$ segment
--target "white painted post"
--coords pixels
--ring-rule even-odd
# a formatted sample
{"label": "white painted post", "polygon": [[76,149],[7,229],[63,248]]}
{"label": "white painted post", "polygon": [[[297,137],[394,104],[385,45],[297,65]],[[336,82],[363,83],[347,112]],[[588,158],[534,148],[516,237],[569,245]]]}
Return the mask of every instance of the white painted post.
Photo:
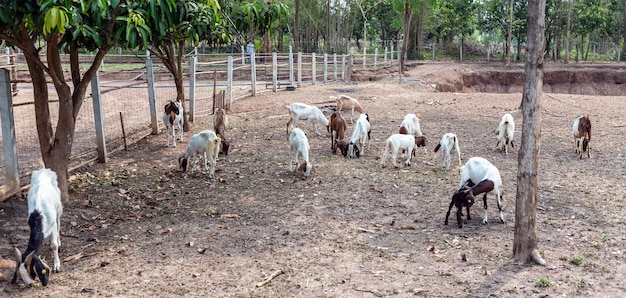
{"label": "white painted post", "polygon": [[301,86],[302,88],[302,52],[298,52],[297,59],[297,81],[299,89]]}
{"label": "white painted post", "polygon": [[363,51],[363,60],[362,58],[363,69],[367,68],[366,67],[366,49],[364,46]]}
{"label": "white painted post", "polygon": [[233,58],[232,56],[228,56],[227,61],[227,77],[226,98],[228,103],[231,104],[232,102],[232,97],[233,77]]}
{"label": "white painted post", "polygon": [[293,55],[292,46],[289,46],[289,82],[292,87],[294,84],[294,62]]}
{"label": "white painted post", "polygon": [[189,59],[189,76],[190,80],[189,87],[189,101],[190,99],[189,108],[189,121],[194,123],[195,109],[195,101],[196,97],[195,93],[196,89],[196,79],[197,57],[197,48],[194,48],[194,54]]}
{"label": "white painted post", "polygon": [[253,51],[251,54],[250,52],[251,66],[251,92],[252,96],[256,96],[256,67],[255,54]]}
{"label": "white painted post", "polygon": [[7,46],[5,50],[6,54],[6,64],[9,65],[11,64],[10,54],[11,52],[10,53],[10,48],[8,47]]}
{"label": "white painted post", "polygon": [[385,47],[384,52],[384,62],[386,65],[388,52],[388,47]]}
{"label": "white painted post", "polygon": [[374,66],[378,65],[377,64],[378,48],[375,48],[374,59]]}
{"label": "white painted post", "polygon": [[2,134],[2,140],[5,168],[5,174],[4,185],[0,189],[0,201],[20,191],[19,172],[17,150],[17,141],[15,131],[12,97],[10,73],[8,69],[0,69],[0,115]]}
{"label": "white painted post", "polygon": [[315,85],[316,85],[316,53],[312,51],[311,56],[312,62],[311,60],[312,68],[312,84]]}
{"label": "white painted post", "polygon": [[333,77],[334,81],[337,81],[338,77],[338,70],[337,59],[337,55],[335,52],[333,55],[333,61],[334,73]]}
{"label": "white painted post", "polygon": [[245,60],[246,61],[244,46],[241,46],[241,62],[242,60],[241,64],[244,65],[246,64]]}
{"label": "white painted post", "polygon": [[432,59],[433,61],[436,60],[436,52],[435,47],[436,49],[436,43],[433,43],[432,48]]}
{"label": "white painted post", "polygon": [[98,160],[101,163],[107,163],[107,156],[104,121],[104,114],[102,109],[102,105],[100,87],[99,74],[100,73],[96,72],[91,82],[91,86],[93,107],[94,123],[95,127],[97,148]]}
{"label": "white painted post", "polygon": [[393,61],[394,59],[394,47],[393,43],[391,43],[390,48],[390,60]]}
{"label": "white painted post", "polygon": [[277,75],[278,73],[277,54],[278,53],[274,52],[272,54],[272,79],[273,83],[272,90],[273,92],[277,92],[278,79]]}
{"label": "white painted post", "polygon": [[346,55],[344,54],[342,54],[342,62],[341,79],[344,80],[345,80],[345,75],[346,59]]}
{"label": "white painted post", "polygon": [[151,134],[155,135],[158,134],[158,124],[156,106],[156,100],[154,80],[154,75],[152,62],[149,51],[146,51],[146,71],[148,90],[148,98],[150,106],[151,122],[151,126],[152,130]]}
{"label": "white painted post", "polygon": [[326,53],[324,53],[324,67],[323,82],[326,83],[328,82],[328,54]]}

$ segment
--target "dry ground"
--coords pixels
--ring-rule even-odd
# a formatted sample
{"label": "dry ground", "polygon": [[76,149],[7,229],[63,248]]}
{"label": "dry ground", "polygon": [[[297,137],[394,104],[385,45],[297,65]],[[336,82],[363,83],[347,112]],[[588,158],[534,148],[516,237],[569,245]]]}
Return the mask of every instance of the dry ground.
{"label": "dry ground", "polygon": [[[378,76],[379,81],[308,86],[292,92],[266,93],[234,103],[230,121],[231,154],[219,160],[216,180],[203,175],[178,173],[176,160],[183,152],[191,133],[178,148],[164,148],[164,135],[153,136],[112,157],[110,163],[83,169],[72,176],[72,201],[66,205],[62,221],[63,273],[53,274],[47,288],[27,288],[0,282],[0,295],[13,297],[32,296],[75,297],[89,296],[292,297],[378,297],[382,296],[477,297],[546,297],[550,296],[617,297],[626,294],[625,190],[626,164],[626,97],[577,95],[548,93],[543,98],[537,225],[540,249],[549,265],[518,265],[511,262],[515,211],[517,150],[506,156],[495,149],[494,129],[505,111],[513,114],[517,123],[515,142],[520,145],[522,119],[518,109],[522,94],[436,92],[438,82],[455,79],[459,73],[478,71],[485,65],[428,64],[415,67],[401,86],[392,74]],[[370,115],[373,138],[360,159],[348,159],[331,154],[329,135],[318,136],[309,128],[310,154],[316,171],[305,181],[288,172],[288,142],[285,130],[287,104],[298,101],[320,106],[328,104],[329,95],[348,94],[359,99]],[[484,156],[500,169],[504,185],[505,225],[498,221],[494,196],[489,196],[489,224],[481,225],[481,203],[472,207],[473,218],[459,230],[453,217],[449,226],[443,224],[450,198],[459,183],[458,170],[441,171],[441,156],[432,150],[446,131],[459,135],[463,162],[474,156]],[[420,149],[410,167],[380,167],[384,139],[396,131],[406,113],[421,113],[422,130],[429,140],[427,153]],[[13,245],[24,249],[27,242],[26,204],[23,198],[0,203],[0,256],[11,259]],[[584,112],[589,112],[593,121],[592,158],[580,160],[575,156],[571,128],[574,118]],[[213,126],[208,118],[193,124],[193,133]],[[277,270],[284,272],[265,285],[255,286]],[[47,245],[43,253],[51,260]]]}

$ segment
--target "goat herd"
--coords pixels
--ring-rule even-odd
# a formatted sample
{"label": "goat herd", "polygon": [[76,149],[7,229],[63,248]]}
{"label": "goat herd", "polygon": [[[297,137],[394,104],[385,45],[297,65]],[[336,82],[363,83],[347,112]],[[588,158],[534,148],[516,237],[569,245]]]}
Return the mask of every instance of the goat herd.
{"label": "goat herd", "polygon": [[[28,196],[28,207],[30,235],[26,251],[22,254],[16,247],[15,252],[18,263],[16,267],[12,283],[16,283],[19,277],[28,285],[32,285],[38,277],[43,287],[48,284],[50,271],[58,272],[62,269],[58,253],[60,245],[60,218],[63,210],[56,172],[44,167],[42,162],[41,169],[33,171]],[[305,132],[296,126],[299,120],[306,120],[305,130],[311,123],[317,134],[321,135],[316,126],[317,122],[325,126],[331,135],[331,150],[335,155],[338,148],[344,157],[358,158],[364,154],[366,143],[370,138],[371,128],[368,115],[356,99],[342,94],[336,99],[337,107],[328,120],[319,108],[302,103],[294,103],[288,106],[290,119],[287,124],[290,146],[290,171],[301,173],[305,178],[310,175],[312,167],[309,157],[309,144]],[[460,187],[453,195],[446,216],[445,222],[447,226],[451,208],[456,205],[457,226],[462,227],[462,211],[465,206],[468,221],[471,217],[469,210],[476,200],[476,196],[482,194],[485,212],[482,223],[487,223],[487,194],[492,193],[496,195],[500,221],[505,222],[501,206],[502,194],[502,180],[498,169],[486,159],[479,157],[471,157],[460,169]],[[214,176],[218,153],[228,154],[229,143],[226,138],[224,132],[228,125],[228,119],[224,109],[216,108],[213,119],[215,130],[204,130],[191,137],[184,155],[179,158],[179,166],[184,173],[189,166],[192,172],[197,168],[198,154],[203,154],[204,166],[210,177]],[[400,153],[407,155],[405,166],[410,166],[411,157],[415,155],[416,147],[423,147],[426,151],[426,139],[422,134],[420,127],[421,114],[407,114],[400,125],[399,133],[391,135],[385,143],[381,164],[384,168],[387,157],[391,155],[393,165],[397,168],[396,159]],[[171,133],[173,147],[177,147],[176,140],[183,141],[183,105],[176,101],[171,101],[166,104],[163,119],[166,129],[166,147],[169,143]],[[582,159],[585,151],[590,158],[591,122],[587,113],[574,120],[572,129],[577,155]],[[515,129],[514,119],[511,114],[505,114],[496,130],[497,140],[496,147],[508,155],[508,146],[514,147],[513,136]],[[461,166],[459,142],[457,136],[452,133],[445,133],[433,151],[442,151],[442,166],[445,171],[450,169],[450,154],[454,150]],[[51,247],[54,257],[54,265],[52,269],[39,257],[42,249],[44,239],[51,237]],[[341,113],[342,109],[351,111],[350,121],[354,124],[354,129],[349,141],[344,138],[347,124]],[[360,113],[359,118],[354,122],[354,111]],[[176,139],[176,128],[180,136]],[[207,165],[207,160],[210,164],[210,171]],[[295,127],[290,131],[291,124]]]}

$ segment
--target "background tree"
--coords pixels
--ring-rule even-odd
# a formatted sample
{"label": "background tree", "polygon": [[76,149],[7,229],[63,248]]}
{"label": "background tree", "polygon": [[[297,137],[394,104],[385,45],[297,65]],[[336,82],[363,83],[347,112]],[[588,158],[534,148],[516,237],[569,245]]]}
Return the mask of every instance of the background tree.
{"label": "background tree", "polygon": [[542,265],[546,265],[537,248],[537,233],[536,229],[537,207],[537,177],[540,142],[541,112],[541,103],[543,80],[544,52],[545,40],[544,36],[545,24],[545,0],[528,0],[528,29],[527,33],[525,73],[522,102],[523,121],[522,126],[522,136],[518,159],[516,207],[513,252],[515,261],[522,263],[534,262]]}
{"label": "background tree", "polygon": [[274,29],[282,28],[282,25],[287,23],[288,7],[280,1],[272,1],[264,2],[263,0],[245,1],[234,1],[222,0],[222,4],[225,8],[225,15],[230,19],[230,25],[229,29],[231,33],[241,45],[248,43],[246,41],[265,36],[264,44],[266,53],[272,52],[271,31]]}
{"label": "background tree", "polygon": [[[23,52],[32,81],[37,131],[42,159],[45,165],[57,173],[63,201],[69,201],[67,178],[69,157],[72,147],[77,117],[85,97],[88,86],[100,66],[105,55],[114,45],[122,43],[135,47],[147,42],[151,35],[143,16],[143,11],[139,1],[132,2],[115,0],[101,1],[76,0],[72,1],[55,0],[39,1],[26,1],[9,0],[0,2],[0,38]],[[50,111],[47,79],[50,79],[58,96],[58,118],[53,126]],[[83,73],[80,68],[79,59],[80,51],[95,51],[91,62]],[[65,77],[65,70],[61,61],[61,48],[69,54],[70,62],[69,70],[70,78]]]}

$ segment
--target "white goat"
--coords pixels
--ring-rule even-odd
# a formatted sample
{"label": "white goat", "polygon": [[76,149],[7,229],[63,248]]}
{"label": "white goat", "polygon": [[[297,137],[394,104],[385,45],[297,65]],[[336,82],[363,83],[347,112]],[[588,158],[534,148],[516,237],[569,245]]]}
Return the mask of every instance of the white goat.
{"label": "white goat", "polygon": [[508,113],[502,116],[502,118],[496,131],[498,141],[496,147],[497,147],[501,144],[500,150],[505,152],[505,155],[508,155],[507,144],[514,148],[514,142],[513,140],[515,128],[515,123],[512,115]]}
{"label": "white goat", "polygon": [[[487,193],[495,193],[499,210],[499,216],[502,223],[505,223],[501,205],[502,197],[502,182],[499,170],[486,159],[479,157],[471,157],[460,170],[460,188],[464,188],[468,180],[480,188],[489,184],[489,188],[474,192],[470,189],[465,190],[464,193],[473,201],[475,201],[475,196],[481,193],[485,193],[483,197],[485,213],[483,220],[483,224],[487,224]],[[491,188],[491,183],[484,183],[485,179],[493,182],[493,188]]]}
{"label": "white goat", "polygon": [[439,143],[434,150],[434,152],[438,152],[439,149],[442,149],[442,167],[445,171],[449,170],[451,157],[450,155],[453,149],[456,151],[459,163],[459,167],[461,165],[460,150],[458,139],[456,135],[452,133],[446,133],[442,138]]}
{"label": "white goat", "polygon": [[[347,154],[351,159],[354,155],[357,158],[364,154],[366,142],[370,137],[371,128],[368,114],[365,113],[360,115],[354,127],[353,133],[352,133],[349,144],[346,145],[347,149],[344,154],[344,158]],[[360,144],[361,149],[358,148]]]}
{"label": "white goat", "polygon": [[215,168],[219,151],[221,140],[213,130],[204,130],[191,137],[184,156],[179,158],[179,165],[183,172],[186,172],[188,165],[191,167],[191,172],[192,174],[197,166],[196,161],[199,154],[203,154],[204,158],[204,165],[205,171],[210,169],[207,166],[207,156],[211,166],[209,173],[209,177],[212,178],[215,173]]}
{"label": "white goat", "polygon": [[[416,136],[421,136],[423,135],[421,130],[420,125],[421,114],[407,114],[401,123],[400,128],[401,126],[400,133],[403,134],[408,134]],[[404,128],[405,130],[401,129]]]}
{"label": "white goat", "polygon": [[408,154],[407,160],[405,162],[405,166],[410,166],[410,162],[413,154],[412,153],[416,145],[418,137],[412,135],[398,134],[393,134],[386,140],[384,152],[381,160],[381,164],[384,169],[388,153],[391,152],[392,162],[395,168],[398,168],[396,160],[400,149],[406,149]]}
{"label": "white goat", "polygon": [[[304,177],[308,177],[312,168],[312,166],[309,160],[309,145],[308,140],[305,134],[302,130],[298,128],[294,128],[290,135],[290,152],[289,150],[290,158],[289,162],[290,164],[290,171],[294,171],[293,166],[295,162],[296,169],[303,172]],[[299,157],[302,157],[303,163],[299,165]]]}
{"label": "white goat", "polygon": [[171,129],[171,134],[173,143],[173,147],[177,147],[176,140],[176,127],[178,130],[180,135],[179,140],[183,142],[183,129],[182,127],[184,111],[181,103],[177,101],[169,101],[165,106],[165,110],[162,118],[166,129],[166,147],[169,147],[169,138],[170,134],[169,130]]}
{"label": "white goat", "polygon": [[61,264],[58,252],[61,245],[60,236],[60,219],[63,211],[63,207],[61,201],[61,194],[58,185],[56,173],[49,169],[45,168],[39,170],[33,171],[31,179],[31,187],[28,193],[28,212],[29,216],[28,221],[30,228],[30,237],[27,248],[23,255],[20,253],[19,249],[15,248],[17,264],[12,283],[16,283],[18,276],[28,285],[33,285],[37,276],[43,286],[47,286],[49,280],[50,268],[44,261],[40,259],[43,242],[46,238],[50,237],[51,247],[54,257],[53,272],[61,272]]}
{"label": "white goat", "polygon": [[285,107],[289,109],[290,119],[287,124],[287,134],[289,134],[289,130],[291,123],[294,127],[298,127],[297,122],[301,119],[306,120],[305,131],[308,127],[309,123],[312,123],[315,130],[317,134],[321,136],[321,134],[316,127],[316,123],[320,123],[327,127],[329,126],[329,121],[324,115],[320,109],[314,106],[309,105],[302,103],[294,103],[289,106]]}
{"label": "white goat", "polygon": [[332,100],[336,100],[337,106],[337,111],[348,110],[352,111],[351,112],[351,124],[354,123],[354,112],[356,111],[361,114],[365,113],[364,109],[361,106],[357,99],[351,97],[346,95],[340,95],[338,98],[334,96],[330,96],[331,101]]}

